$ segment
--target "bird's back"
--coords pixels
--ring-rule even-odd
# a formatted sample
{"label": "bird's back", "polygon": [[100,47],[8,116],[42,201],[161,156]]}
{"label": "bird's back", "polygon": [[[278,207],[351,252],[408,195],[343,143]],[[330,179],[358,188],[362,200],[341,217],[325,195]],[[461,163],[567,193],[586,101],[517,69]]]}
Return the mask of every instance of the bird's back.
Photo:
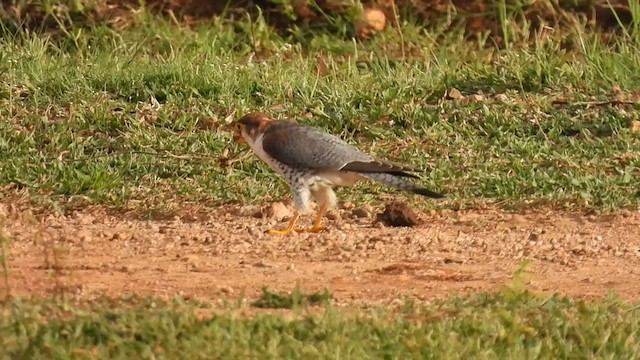
{"label": "bird's back", "polygon": [[339,170],[347,164],[354,161],[361,161],[365,162],[375,160],[370,155],[366,154],[335,136],[321,131],[312,127],[288,121],[280,120],[266,129],[262,142],[265,152],[278,161],[293,167],[317,170]]}

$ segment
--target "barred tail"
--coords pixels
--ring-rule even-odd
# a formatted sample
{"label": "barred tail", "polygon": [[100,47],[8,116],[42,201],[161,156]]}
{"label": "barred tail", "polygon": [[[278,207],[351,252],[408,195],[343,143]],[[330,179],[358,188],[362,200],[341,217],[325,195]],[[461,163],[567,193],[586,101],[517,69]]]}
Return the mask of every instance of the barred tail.
{"label": "barred tail", "polygon": [[371,180],[376,181],[390,187],[397,189],[411,192],[428,197],[435,198],[444,198],[444,195],[428,190],[428,189],[419,187],[400,176],[388,173],[360,173],[360,175]]}

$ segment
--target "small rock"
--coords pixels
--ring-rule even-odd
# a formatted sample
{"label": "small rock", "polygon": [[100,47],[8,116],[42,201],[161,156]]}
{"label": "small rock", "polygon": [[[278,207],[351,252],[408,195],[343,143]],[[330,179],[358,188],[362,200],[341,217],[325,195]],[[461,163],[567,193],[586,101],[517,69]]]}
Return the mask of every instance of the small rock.
{"label": "small rock", "polygon": [[254,267],[261,268],[270,268],[274,266],[268,263],[263,260],[262,260],[258,262],[253,264]]}
{"label": "small rock", "polygon": [[254,227],[250,227],[248,230],[249,235],[255,238],[261,239],[263,236],[264,235],[262,231]]}
{"label": "small rock", "polygon": [[631,121],[631,131],[635,133],[640,131],[640,121]]}
{"label": "small rock", "polygon": [[370,243],[373,243],[384,242],[384,239],[382,237],[378,236],[374,236],[366,240]]}
{"label": "small rock", "polygon": [[198,127],[202,130],[211,130],[215,129],[218,125],[218,120],[217,116],[214,115],[213,117],[207,118],[201,120],[197,123]]}
{"label": "small rock", "polygon": [[68,208],[71,209],[78,209],[83,208],[87,206],[91,203],[90,199],[86,196],[78,195],[73,195],[68,199],[67,204]]}
{"label": "small rock", "polygon": [[341,205],[341,209],[348,210],[350,210],[356,207],[355,206],[353,203],[349,202],[343,202]]}
{"label": "small rock", "polygon": [[279,221],[286,219],[291,218],[292,214],[292,211],[285,205],[281,202],[276,202],[272,204],[271,205],[267,211],[267,213],[268,217],[273,218]]}
{"label": "small rock", "polygon": [[351,211],[351,215],[356,218],[366,218],[370,217],[371,213],[366,209],[363,207],[358,207],[360,208],[356,208]]}
{"label": "small rock", "polygon": [[453,263],[460,264],[464,263],[464,261],[460,259],[449,257],[445,257],[443,260],[443,261],[445,264],[449,264]]}
{"label": "small rock", "polygon": [[329,210],[325,215],[327,219],[335,221],[340,221],[342,220],[342,216],[340,214],[337,210]]}
{"label": "small rock", "polygon": [[365,39],[378,32],[383,31],[386,25],[386,17],[384,13],[377,9],[369,8],[364,10],[362,14],[355,24],[356,32],[359,38]]}
{"label": "small rock", "polygon": [[256,205],[245,205],[247,206],[242,206],[238,211],[238,215],[243,216],[249,216],[257,218],[261,218],[263,215],[261,207]]}
{"label": "small rock", "polygon": [[199,267],[200,263],[200,258],[196,255],[188,255],[183,257],[182,256],[181,260],[187,263],[188,266],[195,268],[195,267]]}
{"label": "small rock", "polygon": [[500,102],[505,103],[508,101],[508,97],[504,94],[498,94],[495,96],[495,100]]}
{"label": "small rock", "polygon": [[447,96],[448,98],[452,100],[459,100],[463,98],[464,97],[461,92],[457,89],[456,88],[452,88],[448,91]]}
{"label": "small rock", "polygon": [[469,101],[474,102],[480,102],[484,101],[484,96],[480,94],[473,94],[469,96],[468,97]]}

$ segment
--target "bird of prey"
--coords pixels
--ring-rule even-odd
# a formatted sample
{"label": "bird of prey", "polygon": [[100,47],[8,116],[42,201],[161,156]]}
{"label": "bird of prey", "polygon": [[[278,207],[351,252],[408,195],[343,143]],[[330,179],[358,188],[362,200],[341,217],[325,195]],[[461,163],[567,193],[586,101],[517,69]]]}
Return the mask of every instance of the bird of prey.
{"label": "bird of prey", "polygon": [[337,206],[337,198],[332,188],[338,186],[352,186],[360,180],[372,180],[394,188],[415,193],[432,198],[441,198],[445,196],[413,184],[406,178],[418,178],[409,172],[418,172],[417,168],[375,158],[361,151],[337,137],[309,126],[285,120],[275,120],[263,113],[253,112],[243,116],[233,125],[235,142],[248,144],[257,156],[285,179],[291,190],[295,211],[287,227],[281,230],[269,229],[270,234],[287,235],[294,229],[299,216],[310,212],[312,197],[319,207],[316,219],[310,232],[320,232],[326,229],[320,225],[327,209]]}

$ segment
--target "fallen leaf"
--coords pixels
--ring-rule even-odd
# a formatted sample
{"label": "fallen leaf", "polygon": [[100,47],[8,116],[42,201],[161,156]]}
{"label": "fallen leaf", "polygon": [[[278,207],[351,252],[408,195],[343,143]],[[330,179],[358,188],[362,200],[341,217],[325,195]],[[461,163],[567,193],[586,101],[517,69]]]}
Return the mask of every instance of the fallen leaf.
{"label": "fallen leaf", "polygon": [[316,72],[317,76],[321,77],[325,76],[329,74],[329,68],[327,63],[323,54],[320,53],[316,55]]}
{"label": "fallen leaf", "polygon": [[233,122],[235,115],[235,109],[233,112],[226,117],[225,116],[224,122],[227,124],[231,124]]}

